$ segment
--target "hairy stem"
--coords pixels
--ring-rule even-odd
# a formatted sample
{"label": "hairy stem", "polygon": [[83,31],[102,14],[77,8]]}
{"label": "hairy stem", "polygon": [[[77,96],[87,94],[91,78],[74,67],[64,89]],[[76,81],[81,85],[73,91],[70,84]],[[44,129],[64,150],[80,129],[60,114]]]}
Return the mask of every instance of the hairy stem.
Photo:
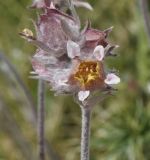
{"label": "hairy stem", "polygon": [[91,113],[91,109],[81,106],[82,116],[82,126],[81,141],[81,160],[89,160],[89,147],[90,131],[90,121]]}
{"label": "hairy stem", "polygon": [[44,99],[45,95],[44,91],[45,93],[45,88],[43,80],[39,80],[38,89],[38,139],[39,147],[38,145],[39,160],[45,160],[45,145],[44,130],[44,124],[45,114],[45,110]]}
{"label": "hairy stem", "polygon": [[[17,71],[13,65],[10,61],[1,50],[0,52],[0,60],[5,62],[8,65],[9,69],[9,75],[11,74],[15,76],[13,77],[15,77],[17,81],[20,86],[20,87],[23,91],[25,95],[26,96],[29,103],[31,107],[33,115],[33,120],[32,124],[34,128],[37,120],[37,118],[36,107],[35,109],[36,104],[34,103],[33,98],[30,92],[22,80],[20,76]],[[45,148],[46,147],[49,158],[51,158],[53,160],[59,160],[61,159],[57,152],[55,150],[50,143],[46,140],[46,144]],[[28,148],[29,150],[29,147]]]}

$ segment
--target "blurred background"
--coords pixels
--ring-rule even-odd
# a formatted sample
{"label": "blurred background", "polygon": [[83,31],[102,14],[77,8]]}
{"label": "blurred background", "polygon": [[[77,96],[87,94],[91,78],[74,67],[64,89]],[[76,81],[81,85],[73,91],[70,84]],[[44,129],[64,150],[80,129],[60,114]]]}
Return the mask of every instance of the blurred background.
{"label": "blurred background", "polygon": [[[93,111],[91,127],[91,160],[150,160],[150,46],[150,41],[145,25],[140,3],[138,0],[87,0],[95,8],[92,12],[82,8],[77,9],[83,23],[89,18],[93,27],[103,30],[112,26],[114,26],[113,32],[109,35],[109,41],[113,44],[117,44],[121,47],[116,50],[117,58],[108,58],[107,61],[109,68],[118,70],[122,81],[120,85],[117,86],[118,90],[115,95],[104,100],[101,104],[96,106]],[[37,80],[29,79],[29,73],[32,69],[30,59],[35,51],[35,47],[24,40],[18,34],[22,29],[27,28],[34,29],[30,18],[35,19],[36,15],[36,11],[28,10],[27,6],[31,4],[30,0],[6,0],[0,2],[0,160],[34,160],[37,149],[36,127],[37,93]],[[80,141],[81,115],[79,106],[74,103],[72,97],[65,97],[61,96],[55,97],[47,84],[46,89],[46,114],[45,129],[47,149],[46,152],[47,159],[52,160],[77,160],[80,156]]]}

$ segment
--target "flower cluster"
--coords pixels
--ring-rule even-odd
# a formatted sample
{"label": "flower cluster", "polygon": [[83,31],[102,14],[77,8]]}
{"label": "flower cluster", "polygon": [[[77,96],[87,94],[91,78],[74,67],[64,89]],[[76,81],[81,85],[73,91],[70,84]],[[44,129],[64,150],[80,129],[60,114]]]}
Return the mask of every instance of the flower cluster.
{"label": "flower cluster", "polygon": [[74,5],[79,6],[83,6],[89,9],[91,9],[90,5],[84,2],[76,1],[64,1],[67,5],[67,13],[61,10],[61,5],[59,1],[56,4],[49,0],[43,0],[39,1],[35,0],[31,8],[39,8],[43,10],[43,13],[39,15],[38,21],[35,23],[36,33],[36,37],[34,37],[32,32],[28,29],[24,29],[20,34],[30,42],[36,45],[38,48],[35,54],[32,59],[32,65],[34,70],[35,71],[31,73],[34,74],[34,77],[45,80],[49,83],[52,89],[57,94],[73,94],[77,98],[80,103],[83,103],[92,97],[94,97],[95,93],[109,92],[113,90],[112,85],[120,82],[120,78],[112,72],[107,74],[104,68],[104,63],[105,57],[109,56],[113,56],[112,50],[118,46],[116,45],[110,45],[107,40],[107,38],[112,29],[113,28],[109,28],[103,31],[98,30],[91,28],[89,20],[83,29],[81,29],[80,22],[79,18],[75,10]]}

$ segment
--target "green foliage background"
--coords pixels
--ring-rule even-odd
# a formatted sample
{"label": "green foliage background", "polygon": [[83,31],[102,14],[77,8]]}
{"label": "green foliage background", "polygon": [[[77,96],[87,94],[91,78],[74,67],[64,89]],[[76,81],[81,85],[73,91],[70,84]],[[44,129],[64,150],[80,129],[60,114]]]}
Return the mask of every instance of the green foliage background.
{"label": "green foliage background", "polygon": [[[111,69],[115,68],[119,70],[122,81],[115,96],[109,97],[100,105],[96,106],[93,112],[91,126],[92,130],[91,135],[91,160],[150,160],[150,76],[149,72],[150,66],[150,52],[148,39],[144,27],[144,21],[139,6],[138,0],[88,0],[94,8],[93,13],[84,9],[78,9],[80,15],[83,23],[89,18],[92,22],[92,26],[103,30],[111,26],[115,27],[108,40],[113,44],[117,44],[121,47],[115,51],[119,54],[117,59],[109,58],[106,63]],[[24,93],[13,75],[4,61],[0,60],[0,137],[0,160],[34,160],[37,148],[36,127],[33,111]],[[30,4],[30,1],[22,0],[6,0],[0,2],[0,50],[3,51],[10,61],[15,67],[25,84],[32,94],[36,110],[37,85],[37,81],[29,78],[29,73],[32,69],[30,62],[30,57],[34,54],[35,48],[19,37],[18,32],[25,28],[29,28],[33,30],[33,26],[30,19],[37,15],[32,11],[28,11],[26,7]],[[57,160],[75,160],[79,159],[80,153],[80,130],[81,122],[80,109],[73,101],[72,97],[55,97],[50,91],[47,85],[46,98],[46,138],[50,145],[48,153]],[[47,153],[47,159],[53,159],[48,157]]]}

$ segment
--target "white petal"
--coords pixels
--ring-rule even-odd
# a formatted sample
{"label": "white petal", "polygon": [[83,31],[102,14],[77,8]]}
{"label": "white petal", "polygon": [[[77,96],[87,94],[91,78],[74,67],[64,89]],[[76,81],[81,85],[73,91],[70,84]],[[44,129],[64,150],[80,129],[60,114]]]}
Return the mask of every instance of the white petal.
{"label": "white petal", "polygon": [[70,40],[67,42],[67,47],[68,57],[73,58],[77,57],[75,56],[80,56],[80,46],[76,43]]}
{"label": "white petal", "polygon": [[93,54],[97,60],[102,61],[104,57],[105,53],[104,55],[104,47],[102,45],[98,45],[100,46],[97,46],[94,50]]}
{"label": "white petal", "polygon": [[117,84],[120,83],[120,78],[114,74],[113,73],[109,73],[111,74],[108,74],[104,82],[109,85]]}
{"label": "white petal", "polygon": [[79,92],[78,93],[78,97],[80,101],[84,101],[90,94],[90,91],[81,91]]}

